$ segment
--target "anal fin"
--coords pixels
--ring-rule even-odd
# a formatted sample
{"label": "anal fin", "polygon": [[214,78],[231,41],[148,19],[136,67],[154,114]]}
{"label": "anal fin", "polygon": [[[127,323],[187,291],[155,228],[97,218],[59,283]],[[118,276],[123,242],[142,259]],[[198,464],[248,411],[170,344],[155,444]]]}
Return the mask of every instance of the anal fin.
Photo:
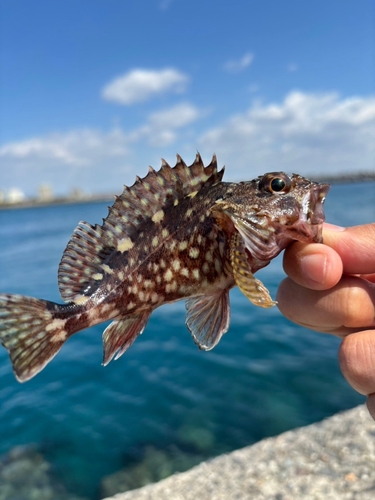
{"label": "anal fin", "polygon": [[228,290],[220,290],[215,294],[188,299],[186,302],[187,315],[186,313],[186,324],[192,335],[194,342],[203,350],[211,350],[220,340],[222,336],[229,329],[230,314],[229,295]]}
{"label": "anal fin", "polygon": [[103,364],[105,367],[113,358],[116,360],[130,347],[137,337],[138,335],[142,333],[146,325],[150,315],[149,311],[124,317],[114,321],[107,327],[103,333],[103,345],[104,349]]}
{"label": "anal fin", "polygon": [[267,289],[261,281],[255,278],[252,273],[242,238],[237,232],[232,237],[230,244],[230,259],[234,278],[237,285],[245,296],[255,305],[266,308],[273,307],[276,303],[272,299]]}

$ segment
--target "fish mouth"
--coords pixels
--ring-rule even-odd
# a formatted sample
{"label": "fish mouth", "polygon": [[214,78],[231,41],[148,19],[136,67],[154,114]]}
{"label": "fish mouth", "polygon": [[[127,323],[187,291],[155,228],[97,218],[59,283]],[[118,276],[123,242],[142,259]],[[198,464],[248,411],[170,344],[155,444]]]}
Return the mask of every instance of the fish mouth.
{"label": "fish mouth", "polygon": [[323,223],[325,220],[324,208],[323,207],[326,196],[330,188],[330,184],[324,184],[314,183],[310,188],[308,192],[302,201],[302,210],[298,222],[293,228],[294,238],[299,241],[304,242],[309,242],[322,243],[323,241],[322,235]]}
{"label": "fish mouth", "polygon": [[317,225],[323,224],[325,219],[324,210],[323,206],[328,192],[330,188],[330,184],[317,184],[311,188],[310,194],[307,204],[306,202],[304,213],[306,217],[306,222],[312,226]]}

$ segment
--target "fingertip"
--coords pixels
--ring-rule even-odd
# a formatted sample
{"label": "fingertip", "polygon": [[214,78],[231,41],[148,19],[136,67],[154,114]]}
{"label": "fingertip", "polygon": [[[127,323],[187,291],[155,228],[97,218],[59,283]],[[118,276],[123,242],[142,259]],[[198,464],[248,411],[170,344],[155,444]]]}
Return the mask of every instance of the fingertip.
{"label": "fingertip", "polygon": [[[360,393],[366,395],[375,393],[375,330],[366,330],[351,334],[345,337],[339,349],[339,359],[340,367],[344,376],[351,386]],[[372,409],[375,410],[375,402],[371,401],[370,404]]]}

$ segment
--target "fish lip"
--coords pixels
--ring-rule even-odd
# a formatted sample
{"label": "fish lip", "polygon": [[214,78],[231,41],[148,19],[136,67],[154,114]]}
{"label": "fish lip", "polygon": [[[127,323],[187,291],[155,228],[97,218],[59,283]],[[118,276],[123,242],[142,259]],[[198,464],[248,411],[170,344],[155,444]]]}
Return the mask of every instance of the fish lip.
{"label": "fish lip", "polygon": [[309,200],[307,208],[306,219],[309,224],[313,226],[322,224],[325,219],[324,209],[323,207],[327,194],[330,189],[330,185],[325,183],[323,184],[317,184],[311,188]]}

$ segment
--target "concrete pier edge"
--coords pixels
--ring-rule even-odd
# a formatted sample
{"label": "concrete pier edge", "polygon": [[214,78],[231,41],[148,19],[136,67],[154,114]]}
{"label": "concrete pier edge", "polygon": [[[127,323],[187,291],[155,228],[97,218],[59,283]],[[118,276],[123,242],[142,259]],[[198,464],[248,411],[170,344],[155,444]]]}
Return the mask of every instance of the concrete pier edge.
{"label": "concrete pier edge", "polygon": [[159,482],[137,489],[118,494],[105,500],[232,500],[236,499],[267,500],[373,500],[375,496],[375,423],[370,416],[365,406],[361,406],[335,415],[317,423],[290,431],[202,463],[186,472],[175,474]]}

